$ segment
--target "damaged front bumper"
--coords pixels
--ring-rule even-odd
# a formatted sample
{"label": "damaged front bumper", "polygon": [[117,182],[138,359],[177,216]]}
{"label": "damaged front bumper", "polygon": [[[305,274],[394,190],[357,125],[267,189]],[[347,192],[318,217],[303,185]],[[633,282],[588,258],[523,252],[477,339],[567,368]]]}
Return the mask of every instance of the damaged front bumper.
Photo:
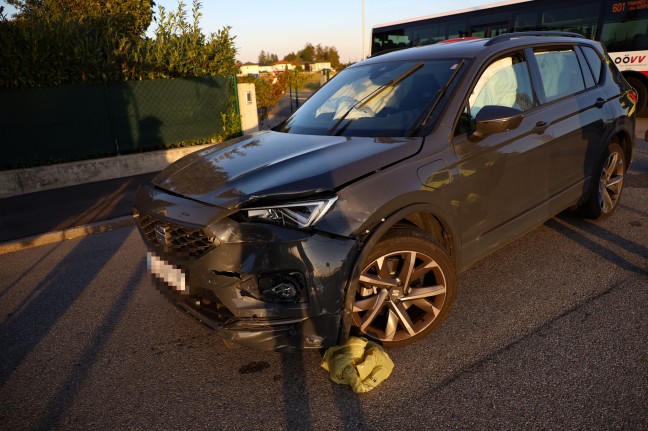
{"label": "damaged front bumper", "polygon": [[328,347],[337,344],[344,313],[346,289],[350,273],[359,251],[359,243],[355,240],[312,230],[301,230],[257,222],[238,222],[227,216],[223,209],[176,196],[150,186],[144,186],[137,193],[135,215],[140,232],[149,250],[148,265],[158,290],[170,301],[226,339],[260,350],[284,350]]}

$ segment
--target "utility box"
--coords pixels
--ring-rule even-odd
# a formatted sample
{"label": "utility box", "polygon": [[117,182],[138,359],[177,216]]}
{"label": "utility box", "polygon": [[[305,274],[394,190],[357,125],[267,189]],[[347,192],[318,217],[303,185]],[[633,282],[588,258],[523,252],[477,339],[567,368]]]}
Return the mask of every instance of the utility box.
{"label": "utility box", "polygon": [[238,89],[238,97],[241,120],[241,127],[243,134],[247,134],[258,131],[259,127],[256,96],[254,83],[240,83],[237,85]]}

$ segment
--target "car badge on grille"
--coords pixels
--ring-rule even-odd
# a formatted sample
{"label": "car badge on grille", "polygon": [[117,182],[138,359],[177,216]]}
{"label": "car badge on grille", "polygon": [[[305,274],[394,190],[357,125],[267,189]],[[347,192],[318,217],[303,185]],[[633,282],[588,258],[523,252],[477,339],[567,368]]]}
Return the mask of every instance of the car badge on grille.
{"label": "car badge on grille", "polygon": [[169,243],[169,238],[168,236],[167,227],[161,224],[157,224],[154,228],[154,231],[157,242],[161,245],[168,245]]}

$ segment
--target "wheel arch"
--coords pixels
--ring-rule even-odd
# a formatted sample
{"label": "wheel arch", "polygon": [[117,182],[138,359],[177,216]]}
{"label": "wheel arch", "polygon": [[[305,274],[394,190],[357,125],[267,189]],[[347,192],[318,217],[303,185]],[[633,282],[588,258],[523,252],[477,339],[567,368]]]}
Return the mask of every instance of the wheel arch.
{"label": "wheel arch", "polygon": [[367,234],[362,238],[363,246],[354,263],[344,292],[344,308],[342,322],[340,326],[339,343],[345,342],[349,334],[352,324],[351,310],[357,289],[359,284],[358,280],[363,269],[362,265],[372,250],[388,232],[396,228],[406,226],[413,226],[431,236],[447,253],[456,270],[458,260],[458,247],[455,236],[450,226],[439,214],[439,209],[430,204],[419,203],[405,207],[384,218],[378,223],[363,231]]}
{"label": "wheel arch", "polygon": [[633,157],[633,150],[631,137],[627,130],[618,130],[610,139],[611,142],[616,142],[620,145],[624,153],[626,171],[628,169]]}
{"label": "wheel arch", "polygon": [[634,147],[633,144],[634,140],[632,134],[635,130],[629,130],[629,127],[625,123],[621,123],[611,131],[603,142],[604,145],[601,148],[601,153],[612,142],[618,143],[621,147],[623,149],[626,169],[628,168],[632,160]]}
{"label": "wheel arch", "polygon": [[[592,166],[591,175],[594,175],[594,171],[606,149],[612,141],[619,144],[623,150],[624,154],[624,162],[627,170],[632,160],[633,146],[632,133],[634,132],[627,123],[629,120],[626,116],[624,121],[619,121],[605,133],[599,142],[600,146],[594,154],[594,158],[588,159]],[[591,194],[596,192],[595,187],[596,182],[594,178],[590,176],[585,189],[582,195],[573,209],[579,210],[589,198]]]}
{"label": "wheel arch", "polygon": [[364,236],[361,239],[365,245],[363,246],[370,248],[376,245],[385,234],[391,230],[400,226],[409,226],[417,228],[427,234],[433,239],[445,250],[452,261],[456,264],[458,248],[453,230],[449,223],[439,214],[443,213],[433,205],[425,203],[419,203],[406,206],[386,217],[382,218],[371,226],[363,227]]}
{"label": "wheel arch", "polygon": [[449,227],[439,218],[430,212],[424,211],[418,211],[404,216],[394,224],[390,230],[399,226],[410,226],[415,227],[424,232],[432,238],[447,252],[449,257],[454,261],[456,253]]}

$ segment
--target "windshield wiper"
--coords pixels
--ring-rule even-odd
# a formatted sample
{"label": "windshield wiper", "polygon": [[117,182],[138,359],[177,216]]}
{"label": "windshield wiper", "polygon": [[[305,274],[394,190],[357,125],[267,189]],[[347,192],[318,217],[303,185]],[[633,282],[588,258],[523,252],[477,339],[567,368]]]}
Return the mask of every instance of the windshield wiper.
{"label": "windshield wiper", "polygon": [[327,130],[326,134],[331,135],[334,133],[342,122],[353,110],[362,108],[386,89],[396,85],[408,77],[415,72],[424,67],[422,62],[417,64],[400,75],[381,86],[357,102],[349,109],[343,115],[332,127]]}

